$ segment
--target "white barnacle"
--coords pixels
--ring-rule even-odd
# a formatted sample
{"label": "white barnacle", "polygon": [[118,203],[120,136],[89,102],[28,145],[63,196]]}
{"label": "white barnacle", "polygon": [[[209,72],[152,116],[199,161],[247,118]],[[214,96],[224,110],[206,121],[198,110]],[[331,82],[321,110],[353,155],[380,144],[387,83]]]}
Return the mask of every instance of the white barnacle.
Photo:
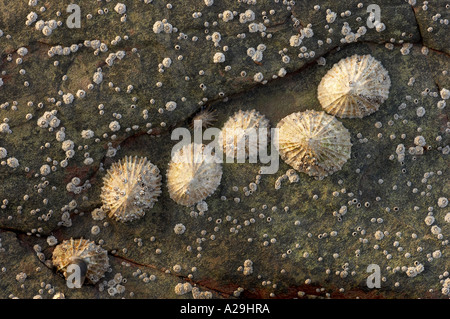
{"label": "white barnacle", "polygon": [[296,34],[298,35],[293,35],[291,36],[289,41],[290,45],[290,46],[295,47],[299,47],[302,42],[302,38],[300,34]]}
{"label": "white barnacle", "polygon": [[256,50],[252,56],[251,57],[253,61],[258,62],[262,61],[263,57],[263,51],[259,50]]}
{"label": "white barnacle", "polygon": [[86,92],[83,90],[78,90],[76,94],[77,98],[81,98],[80,99],[85,97],[86,96]]}
{"label": "white barnacle", "polygon": [[278,72],[278,76],[280,77],[284,77],[287,73],[286,69],[284,68],[280,68]]}
{"label": "white barnacle", "polygon": [[111,123],[110,121],[109,127],[111,131],[116,132],[116,131],[120,130],[120,125],[118,121],[112,121]]}
{"label": "white barnacle", "polygon": [[125,13],[127,9],[125,4],[121,3],[117,3],[115,7],[114,8],[115,11],[119,14],[123,14]]}
{"label": "white barnacle", "polygon": [[170,101],[168,102],[167,102],[165,106],[166,108],[166,110],[170,111],[174,111],[176,109],[177,105],[178,104],[174,101]]}
{"label": "white barnacle", "polygon": [[72,53],[76,53],[77,52],[79,47],[78,46],[77,44],[73,44],[70,46],[70,50]]}
{"label": "white barnacle", "polygon": [[440,94],[441,98],[445,100],[449,99],[450,97],[450,90],[449,90],[445,88],[443,88],[442,90],[441,88]]}
{"label": "white barnacle", "polygon": [[17,54],[21,55],[19,56],[24,56],[28,54],[28,49],[24,47],[20,47],[17,51]]}
{"label": "white barnacle", "polygon": [[219,52],[215,53],[215,54],[213,58],[213,62],[216,63],[221,63],[225,62],[225,56],[222,52]]}
{"label": "white barnacle", "polygon": [[162,64],[163,66],[167,68],[171,66],[172,62],[172,60],[168,57],[167,57],[163,59]]}
{"label": "white barnacle", "polygon": [[0,133],[10,134],[13,132],[10,129],[9,125],[7,123],[4,123],[0,124]]}
{"label": "white barnacle", "polygon": [[251,33],[259,32],[258,31],[258,24],[256,23],[250,23],[248,26],[250,34]]}
{"label": "white barnacle", "polygon": [[265,44],[261,43],[257,46],[257,51],[261,51],[262,52],[266,50],[267,48],[267,46]]}
{"label": "white barnacle", "polygon": [[429,226],[430,226],[434,223],[435,219],[434,216],[428,215],[430,216],[427,216],[424,220],[425,224]]}
{"label": "white barnacle", "polygon": [[169,23],[167,22],[163,24],[163,31],[166,33],[172,33],[173,29],[173,26]]}
{"label": "white barnacle", "polygon": [[27,274],[23,272],[20,273],[16,275],[16,280],[20,283],[26,282],[25,281],[27,277]]}
{"label": "white barnacle", "polygon": [[335,20],[337,16],[338,15],[334,12],[333,12],[329,9],[327,9],[326,14],[327,12],[326,19],[327,23],[333,23]]}
{"label": "white barnacle", "polygon": [[[436,103],[438,104],[436,104],[438,109],[442,109],[445,108],[446,104],[445,100],[441,100]],[[1,87],[1,83],[0,85]]]}
{"label": "white barnacle", "polygon": [[53,30],[57,28],[58,26],[58,22],[56,20],[52,19],[52,20],[47,21],[47,25]]}
{"label": "white barnacle", "polygon": [[441,232],[441,228],[436,225],[435,225],[431,227],[431,232],[435,235],[439,235]]}
{"label": "white barnacle", "polygon": [[94,132],[91,130],[83,130],[81,133],[82,138],[85,139],[89,139],[93,137],[94,136]]}
{"label": "white barnacle", "polygon": [[186,228],[183,224],[179,223],[174,226],[174,230],[175,234],[181,235],[182,234],[185,232]]}
{"label": "white barnacle", "polygon": [[162,21],[156,21],[153,26],[153,32],[157,34],[162,32],[164,29],[164,23],[163,25]]}
{"label": "white barnacle", "polygon": [[52,29],[52,28],[47,25],[45,25],[44,27],[43,25],[42,32],[45,36],[49,36],[51,35],[53,30]]}
{"label": "white barnacle", "polygon": [[62,142],[62,146],[61,146],[63,151],[73,150],[74,146],[74,142],[71,140],[65,140]]}
{"label": "white barnacle", "polygon": [[384,233],[382,231],[378,230],[379,231],[376,231],[374,235],[377,240],[382,240],[384,237]]}
{"label": "white barnacle", "polygon": [[93,78],[93,82],[97,84],[100,84],[103,80],[103,73],[100,71],[98,71],[94,73]]}
{"label": "white barnacle", "polygon": [[446,223],[450,223],[450,212],[449,212],[445,215],[444,219]]}
{"label": "white barnacle", "polygon": [[409,277],[413,277],[417,276],[417,272],[415,267],[408,267],[406,271],[407,276]]}
{"label": "white barnacle", "polygon": [[55,246],[58,242],[57,238],[54,236],[52,235],[47,237],[47,242],[49,246]]}
{"label": "white barnacle", "polygon": [[221,40],[221,34],[219,32],[215,32],[211,35],[211,39],[213,42],[218,44]]}
{"label": "white barnacle", "polygon": [[249,9],[247,9],[244,13],[245,17],[247,22],[252,21],[255,19],[255,15],[254,11],[253,11]]}
{"label": "white barnacle", "polygon": [[259,72],[255,74],[253,78],[255,82],[262,82],[264,78],[263,74],[260,72]]}
{"label": "white barnacle", "polygon": [[341,34],[345,36],[349,35],[351,32],[351,28],[347,22],[344,22],[344,24],[342,28],[341,29]]}
{"label": "white barnacle", "polygon": [[414,140],[414,144],[418,146],[421,146],[422,147],[426,145],[426,141],[424,137],[422,136],[416,136]]}
{"label": "white barnacle", "polygon": [[115,57],[120,60],[121,60],[125,57],[126,53],[125,51],[121,50],[122,51],[118,51],[115,53]]}
{"label": "white barnacle", "polygon": [[17,168],[19,166],[19,162],[15,157],[11,157],[7,159],[7,165],[12,168]]}
{"label": "white barnacle", "polygon": [[31,11],[33,12],[31,12],[27,15],[27,19],[26,24],[29,25],[30,25],[37,20],[38,16],[35,12]]}
{"label": "white barnacle", "polygon": [[56,132],[56,140],[59,142],[63,142],[65,139],[65,132],[62,130],[60,130]]}
{"label": "white barnacle", "polygon": [[97,225],[93,225],[95,226],[92,226],[91,230],[91,234],[94,235],[98,235],[100,232],[100,227]]}
{"label": "white barnacle", "polygon": [[225,10],[222,15],[223,15],[222,19],[225,23],[226,22],[233,20],[234,16],[232,11],[229,10]]}
{"label": "white barnacle", "polygon": [[306,27],[301,30],[301,34],[305,37],[307,38],[311,38],[314,34],[314,33],[311,27]]}
{"label": "white barnacle", "polygon": [[192,285],[188,282],[184,283],[179,283],[175,286],[174,290],[175,294],[179,295],[183,295],[187,293],[192,291]]}
{"label": "white barnacle", "polygon": [[41,175],[45,176],[49,174],[50,174],[51,170],[50,166],[47,164],[45,164],[41,166],[40,171]]}
{"label": "white barnacle", "polygon": [[290,62],[290,57],[288,55],[284,55],[282,58],[282,62],[287,64],[288,63]]}
{"label": "white barnacle", "polygon": [[69,93],[65,94],[64,94],[62,98],[63,98],[64,103],[67,105],[72,103],[74,99],[74,98],[73,94]]}
{"label": "white barnacle", "polygon": [[247,49],[247,54],[250,58],[251,57],[256,53],[256,50],[252,47],[251,47]]}
{"label": "white barnacle", "polygon": [[440,208],[444,208],[447,207],[448,203],[448,199],[445,197],[440,197],[438,200],[438,205]]}
{"label": "white barnacle", "polygon": [[106,217],[106,213],[103,209],[102,207],[94,209],[91,213],[92,219],[97,221],[102,220]]}
{"label": "white barnacle", "polygon": [[416,110],[416,114],[418,117],[422,117],[424,116],[426,112],[424,107],[418,107]]}

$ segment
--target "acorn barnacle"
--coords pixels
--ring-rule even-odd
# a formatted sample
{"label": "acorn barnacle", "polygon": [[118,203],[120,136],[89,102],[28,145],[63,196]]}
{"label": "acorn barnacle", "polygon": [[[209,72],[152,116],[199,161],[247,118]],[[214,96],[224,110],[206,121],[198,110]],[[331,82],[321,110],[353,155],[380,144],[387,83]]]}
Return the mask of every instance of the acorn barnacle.
{"label": "acorn barnacle", "polygon": [[380,105],[388,98],[391,82],[388,72],[382,65],[382,64],[370,55],[353,55],[341,60],[330,69],[322,79],[318,87],[318,98],[324,110],[328,113],[341,118],[361,118],[371,114],[378,110]]}
{"label": "acorn barnacle", "polygon": [[303,172],[318,179],[323,179],[325,176],[330,175],[341,169],[345,162],[350,158],[351,150],[350,134],[346,128],[333,116],[329,115],[322,111],[307,110],[303,112],[292,113],[281,120],[277,125],[278,145],[278,149],[283,160],[299,172]]}
{"label": "acorn barnacle", "polygon": [[113,164],[103,179],[104,183],[102,190],[101,197],[103,204],[103,209],[108,212],[108,216],[122,222],[126,222],[141,218],[145,215],[145,209],[152,208],[158,197],[161,193],[161,176],[158,168],[144,157],[138,158],[137,156],[133,157],[129,156]]}
{"label": "acorn barnacle", "polygon": [[270,127],[269,120],[263,115],[253,109],[249,111],[244,111],[240,110],[227,120],[224,125],[218,138],[219,145],[223,145],[223,151],[229,158],[238,157],[238,159],[245,150],[245,158],[249,158],[251,150],[257,150],[258,144],[258,139],[261,132],[267,136],[270,134]]}
{"label": "acorn barnacle", "polygon": [[169,192],[171,198],[177,203],[184,206],[191,206],[203,200],[215,192],[220,183],[222,175],[222,167],[213,153],[203,144],[197,144],[191,143],[184,146],[173,153],[172,158],[167,171],[167,185]]}
{"label": "acorn barnacle", "polygon": [[95,242],[85,239],[75,239],[71,238],[70,240],[65,240],[60,244],[56,246],[53,252],[52,259],[53,264],[57,269],[57,271],[62,273],[67,280],[68,278],[68,269],[71,274],[73,270],[67,268],[73,264],[79,267],[81,280],[80,285],[87,280],[87,283],[95,284],[102,278],[109,267],[109,260],[107,252],[100,246],[95,244]]}

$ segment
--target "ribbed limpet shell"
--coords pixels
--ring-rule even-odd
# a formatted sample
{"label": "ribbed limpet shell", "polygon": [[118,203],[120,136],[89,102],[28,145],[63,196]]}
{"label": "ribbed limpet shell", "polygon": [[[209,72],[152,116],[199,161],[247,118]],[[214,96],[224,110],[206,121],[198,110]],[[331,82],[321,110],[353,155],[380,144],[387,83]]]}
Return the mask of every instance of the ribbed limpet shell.
{"label": "ribbed limpet shell", "polygon": [[350,134],[340,121],[333,116],[329,115],[322,111],[318,111],[308,110],[309,111],[293,113],[287,116],[280,121],[277,126],[278,144],[278,148],[281,158],[289,165],[298,171],[320,179],[341,169],[345,162],[350,158],[351,150]]}
{"label": "ribbed limpet shell", "polygon": [[65,240],[60,244],[56,246],[53,252],[52,259],[53,264],[57,269],[57,271],[62,273],[66,279],[68,278],[67,269],[70,265],[78,265],[80,268],[80,284],[83,284],[85,278],[90,283],[95,284],[102,278],[109,267],[109,258],[106,250],[97,245],[92,241],[85,239],[75,239],[71,238],[70,240]]}
{"label": "ribbed limpet shell", "polygon": [[167,171],[167,185],[170,197],[177,203],[184,206],[191,206],[203,200],[215,192],[220,183],[222,175],[222,165],[216,161],[215,155],[205,150],[205,145],[192,143],[184,146],[175,152],[173,155]]}
{"label": "ribbed limpet shell", "polygon": [[388,98],[391,81],[388,72],[381,63],[370,55],[353,55],[337,62],[325,75],[322,79],[318,87],[318,99],[324,110],[328,113],[341,118],[361,118],[371,114],[378,110],[381,104]]}
{"label": "ribbed limpet shell", "polygon": [[131,221],[143,217],[146,209],[152,208],[158,197],[161,193],[161,176],[158,168],[144,157],[138,158],[129,156],[113,164],[103,179],[104,183],[102,190],[101,197],[103,204],[103,210],[108,212],[109,217],[113,218],[119,221],[124,222]]}

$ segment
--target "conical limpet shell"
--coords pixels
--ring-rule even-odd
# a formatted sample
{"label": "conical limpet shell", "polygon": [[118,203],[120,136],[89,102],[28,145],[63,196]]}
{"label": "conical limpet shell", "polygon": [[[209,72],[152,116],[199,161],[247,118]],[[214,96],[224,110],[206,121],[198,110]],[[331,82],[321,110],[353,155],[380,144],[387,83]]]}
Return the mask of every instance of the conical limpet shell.
{"label": "conical limpet shell", "polygon": [[223,146],[223,153],[229,157],[237,158],[240,154],[244,154],[239,152],[239,147],[245,148],[245,159],[249,157],[249,153],[251,149],[256,150],[258,149],[258,138],[257,134],[259,129],[267,129],[268,135],[270,132],[269,127],[270,127],[268,119],[254,109],[249,111],[244,111],[240,110],[230,117],[224,125],[218,138],[218,144]]}
{"label": "conical limpet shell", "polygon": [[102,278],[109,267],[109,258],[106,250],[97,245],[92,241],[85,239],[75,239],[71,238],[70,240],[65,240],[60,244],[56,246],[53,252],[52,259],[53,264],[57,269],[57,271],[62,272],[65,278],[67,279],[67,267],[74,264],[80,266],[80,285],[86,279],[93,284],[97,283]]}
{"label": "conical limpet shell", "polygon": [[215,156],[206,150],[204,145],[191,143],[183,147],[174,153],[167,171],[167,185],[169,192],[171,198],[177,203],[184,206],[191,206],[203,200],[212,194],[220,184],[222,173],[221,163],[217,163]]}
{"label": "conical limpet shell", "polygon": [[344,163],[350,158],[351,150],[350,134],[346,128],[334,116],[328,115],[322,111],[317,111],[309,110],[304,112],[293,113],[287,116],[280,121],[277,126],[278,130],[278,149],[283,160],[299,172],[303,172],[320,179],[341,169]]}
{"label": "conical limpet shell", "polygon": [[328,113],[341,118],[361,118],[371,114],[378,110],[380,105],[388,98],[391,82],[388,72],[382,65],[382,64],[370,55],[354,55],[341,60],[332,67],[322,79],[318,87],[318,98],[324,110]]}
{"label": "conical limpet shell", "polygon": [[145,209],[152,208],[158,197],[161,193],[161,177],[159,169],[145,158],[134,157],[129,156],[113,164],[103,179],[105,184],[102,188],[101,198],[103,203],[103,209],[108,212],[109,216],[119,221],[125,222],[140,218],[145,215]]}

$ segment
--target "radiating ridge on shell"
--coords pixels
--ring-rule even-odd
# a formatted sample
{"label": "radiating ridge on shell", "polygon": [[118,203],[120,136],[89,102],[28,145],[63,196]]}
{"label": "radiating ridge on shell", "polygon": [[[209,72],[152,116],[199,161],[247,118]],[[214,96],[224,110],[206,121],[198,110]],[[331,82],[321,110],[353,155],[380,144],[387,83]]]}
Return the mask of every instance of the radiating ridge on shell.
{"label": "radiating ridge on shell", "polygon": [[350,158],[351,150],[350,134],[346,128],[333,116],[329,115],[322,111],[318,111],[308,110],[309,111],[293,113],[287,116],[280,121],[277,126],[278,144],[278,148],[281,158],[289,165],[298,171],[303,172],[318,179],[328,176],[341,169],[345,162]]}
{"label": "radiating ridge on shell", "polygon": [[388,98],[391,81],[388,72],[381,63],[370,55],[353,55],[337,62],[325,75],[322,79],[318,87],[318,98],[324,110],[328,113],[341,118],[361,118],[371,114],[378,110],[381,104]]}
{"label": "radiating ridge on shell", "polygon": [[268,119],[257,111],[255,109],[246,111],[239,110],[225,122],[218,139],[219,145],[223,145],[223,151],[229,158],[233,157],[237,157],[241,154],[245,154],[245,158],[249,158],[250,149],[257,150],[258,145],[257,134],[259,129],[267,129],[267,135],[270,135],[270,125]]}
{"label": "radiating ridge on shell", "polygon": [[75,239],[71,238],[70,240],[65,240],[60,244],[56,246],[53,252],[52,259],[53,264],[57,269],[57,271],[62,272],[65,278],[67,279],[67,269],[69,266],[74,264],[79,265],[83,265],[85,268],[85,277],[89,283],[95,284],[102,278],[109,267],[109,260],[107,252],[100,246],[95,244],[95,242],[85,239]]}
{"label": "radiating ridge on shell", "polygon": [[191,206],[203,200],[215,192],[220,183],[222,175],[222,169],[221,164],[216,161],[215,155],[208,151],[205,145],[192,143],[184,146],[173,154],[172,158],[167,171],[167,185],[169,192],[171,198],[177,203],[184,206]]}
{"label": "radiating ridge on shell", "polygon": [[129,156],[113,164],[104,178],[104,184],[102,188],[101,198],[103,203],[103,209],[108,212],[110,217],[123,222],[131,221],[145,216],[145,210],[153,207],[158,197],[161,193],[161,176],[158,168],[144,157],[139,158]]}

